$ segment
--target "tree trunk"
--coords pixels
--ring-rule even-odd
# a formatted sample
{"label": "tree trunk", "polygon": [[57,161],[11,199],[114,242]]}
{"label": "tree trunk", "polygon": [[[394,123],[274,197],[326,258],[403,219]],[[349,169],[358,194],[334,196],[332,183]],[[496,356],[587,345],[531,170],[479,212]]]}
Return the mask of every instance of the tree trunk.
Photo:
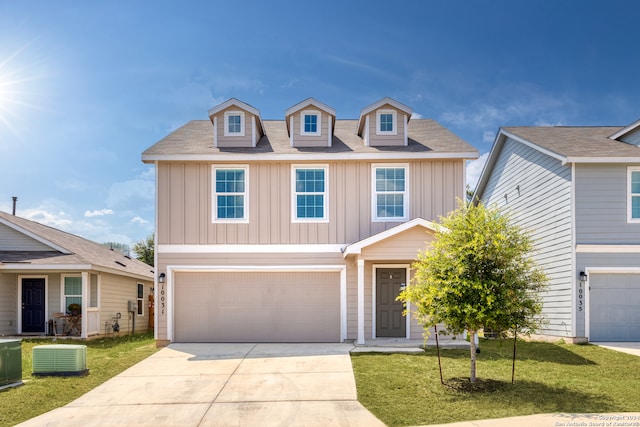
{"label": "tree trunk", "polygon": [[475,341],[476,331],[468,331],[470,342],[471,361],[470,370],[470,382],[475,383],[476,381],[476,346]]}

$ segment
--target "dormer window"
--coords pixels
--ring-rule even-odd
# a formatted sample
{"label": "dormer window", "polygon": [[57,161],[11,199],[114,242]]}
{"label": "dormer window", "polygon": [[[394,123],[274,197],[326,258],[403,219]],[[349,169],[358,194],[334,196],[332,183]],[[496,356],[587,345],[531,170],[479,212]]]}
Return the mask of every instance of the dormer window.
{"label": "dormer window", "polygon": [[245,132],[244,131],[245,128],[244,123],[244,112],[240,111],[227,111],[224,115],[225,126],[224,127],[224,136],[244,136]]}
{"label": "dormer window", "polygon": [[308,135],[317,136],[321,134],[320,130],[321,128],[321,115],[319,111],[311,110],[305,110],[300,113],[300,120],[301,126],[300,135]]}
{"label": "dormer window", "polygon": [[382,109],[378,111],[376,116],[377,118],[376,135],[397,135],[397,115],[395,110]]}

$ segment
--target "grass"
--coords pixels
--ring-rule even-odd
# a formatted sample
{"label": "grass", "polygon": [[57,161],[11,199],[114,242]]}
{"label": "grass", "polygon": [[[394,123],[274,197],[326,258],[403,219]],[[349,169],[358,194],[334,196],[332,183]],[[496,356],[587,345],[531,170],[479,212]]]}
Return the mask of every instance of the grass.
{"label": "grass", "polygon": [[22,341],[22,364],[24,385],[19,387],[7,389],[0,392],[0,427],[11,426],[51,410],[65,405],[109,379],[157,351],[152,333],[101,339],[83,342],[58,340],[56,344],[66,343],[75,344],[82,344],[87,346],[87,366],[90,371],[88,375],[83,377],[32,377],[32,347],[39,345],[52,344],[52,339],[34,339]]}
{"label": "grass", "polygon": [[480,342],[481,352],[478,356],[477,369],[478,384],[474,387],[469,386],[470,359],[468,350],[440,350],[446,387],[441,385],[436,350],[430,348],[423,354],[393,354],[363,353],[351,355],[356,381],[359,401],[388,426],[419,425],[559,412],[568,413],[640,412],[640,357],[626,354],[591,345],[569,345],[561,343],[524,342],[518,341],[515,377],[515,384],[511,384],[512,341],[484,340]]}

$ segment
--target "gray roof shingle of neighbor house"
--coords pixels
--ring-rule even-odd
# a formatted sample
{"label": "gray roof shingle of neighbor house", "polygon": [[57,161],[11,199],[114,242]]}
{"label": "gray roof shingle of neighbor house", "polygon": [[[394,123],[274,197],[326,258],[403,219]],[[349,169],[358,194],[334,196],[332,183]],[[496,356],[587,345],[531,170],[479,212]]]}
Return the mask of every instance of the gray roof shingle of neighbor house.
{"label": "gray roof shingle of neighbor house", "polygon": [[507,127],[501,128],[506,132],[521,138],[564,157],[596,158],[617,157],[640,157],[640,147],[610,138],[612,135],[625,128],[620,126],[614,127],[573,127],[551,126],[525,126],[523,127]]}
{"label": "gray roof shingle of neighbor house", "polygon": [[17,263],[22,263],[34,265],[86,265],[93,269],[106,270],[116,274],[131,275],[153,280],[153,267],[146,264],[134,258],[126,256],[101,244],[83,238],[45,225],[0,211],[0,224],[11,223],[10,227],[22,232],[26,232],[55,246],[49,251],[0,251],[0,264]]}
{"label": "gray roof shingle of neighbor house", "polygon": [[311,154],[327,153],[340,156],[353,154],[358,155],[366,155],[386,153],[413,153],[426,156],[432,155],[442,157],[448,154],[456,158],[477,158],[477,150],[447,129],[431,119],[410,119],[408,133],[409,137],[408,146],[396,146],[374,147],[365,145],[362,138],[357,135],[358,120],[348,120],[336,119],[332,147],[291,147],[285,120],[264,120],[265,135],[261,137],[255,148],[214,148],[214,130],[210,120],[194,120],[187,123],[143,152],[143,159],[154,161],[154,157],[173,156],[198,156],[236,154],[264,155]]}

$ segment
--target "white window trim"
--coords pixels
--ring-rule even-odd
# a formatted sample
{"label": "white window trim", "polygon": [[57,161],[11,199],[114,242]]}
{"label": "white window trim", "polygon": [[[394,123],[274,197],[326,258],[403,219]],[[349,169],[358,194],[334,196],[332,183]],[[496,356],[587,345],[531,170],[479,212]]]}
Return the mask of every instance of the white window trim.
{"label": "white window trim", "polygon": [[[142,307],[142,313],[138,313],[138,310],[136,310],[137,317],[143,317],[144,315],[144,308],[145,304],[144,297],[144,284],[142,283],[137,282],[136,291],[136,300],[138,304],[138,307]],[[138,296],[138,290],[139,286],[142,286],[142,296],[140,299]]]}
{"label": "white window trim", "polygon": [[[376,135],[397,135],[397,114],[396,110],[388,109],[381,109],[376,112]],[[392,114],[392,127],[393,127],[392,131],[384,131],[380,130],[381,118],[381,114]]]}
{"label": "white window trim", "polygon": [[[61,312],[67,314],[67,307],[65,306],[66,302],[66,297],[77,297],[79,296],[82,300],[81,307],[84,308],[84,303],[85,299],[84,299],[82,294],[78,295],[69,295],[65,294],[65,280],[67,277],[72,278],[82,278],[82,274],[61,274],[60,286],[60,290],[61,300],[60,302]],[[81,286],[81,292],[83,290]]]}
{"label": "white window trim", "polygon": [[[291,167],[291,223],[307,223],[311,222],[316,223],[324,223],[329,222],[328,213],[328,205],[329,167],[325,164],[293,164]],[[324,191],[322,194],[324,199],[323,214],[323,218],[297,218],[297,197],[296,184],[296,169],[323,169],[324,171],[325,182]]]}
{"label": "white window trim", "polygon": [[[300,136],[321,136],[321,112],[317,110],[304,110],[300,112]],[[317,117],[317,132],[305,132],[305,126],[304,119],[306,115],[315,116]]]}
{"label": "white window trim", "polygon": [[[211,176],[212,184],[212,222],[217,223],[249,223],[249,165],[212,165],[212,172]],[[216,170],[233,170],[235,169],[243,169],[245,172],[245,190],[242,194],[244,197],[244,218],[217,218],[217,197],[218,193],[216,191]],[[232,195],[241,193],[219,193],[221,194]]]}
{"label": "white window trim", "polygon": [[[245,113],[242,111],[237,111],[226,111],[224,114],[224,136],[245,136]],[[229,132],[229,116],[240,116],[240,132]]]}
{"label": "white window trim", "polygon": [[[632,172],[640,172],[640,166],[629,166],[627,169],[627,223],[640,223],[640,218],[632,218],[632,201],[634,194],[632,194]],[[637,195],[640,197],[640,194]]]}
{"label": "white window trim", "polygon": [[[371,208],[372,222],[401,222],[409,220],[409,180],[409,164],[405,163],[378,163],[371,165]],[[405,168],[405,186],[403,194],[403,205],[404,217],[377,217],[377,206],[376,175],[376,170],[379,168]]]}

